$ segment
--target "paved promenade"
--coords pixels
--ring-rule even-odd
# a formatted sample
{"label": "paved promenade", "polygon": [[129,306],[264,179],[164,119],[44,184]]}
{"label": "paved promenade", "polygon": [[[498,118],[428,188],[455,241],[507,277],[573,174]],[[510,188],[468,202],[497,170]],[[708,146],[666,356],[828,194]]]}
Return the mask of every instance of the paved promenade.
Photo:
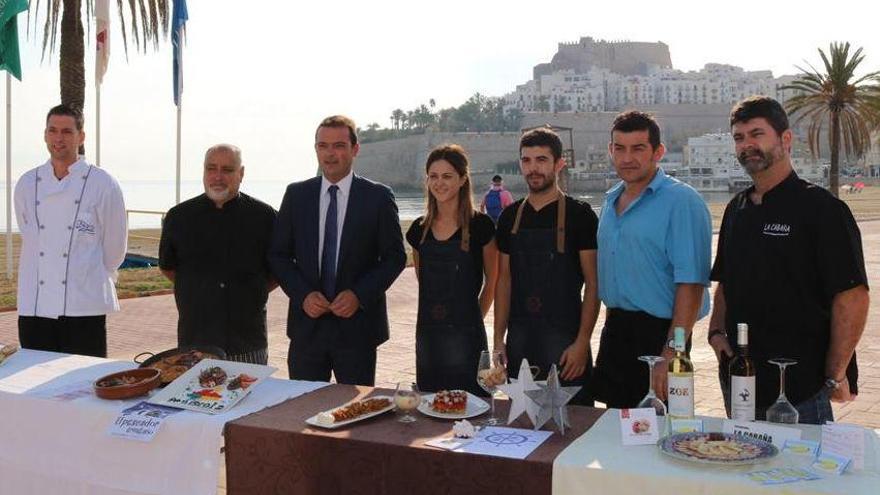
{"label": "paved promenade", "polygon": [[[173,296],[167,295],[123,300],[122,311],[108,317],[110,358],[129,360],[142,351],[158,352],[176,346],[176,311]],[[390,318],[392,326],[390,340],[378,349],[377,386],[392,386],[397,380],[415,380],[414,338],[418,289],[413,269],[407,268],[389,291]],[[875,290],[866,330],[857,350],[860,364],[860,395],[855,402],[834,406],[836,419],[880,429],[880,301]],[[717,382],[717,365],[712,349],[705,343],[708,321],[707,317],[696,325],[692,358],[697,369],[696,390],[696,408],[698,414],[723,416],[724,412],[721,395]],[[279,369],[274,376],[287,378],[286,361],[288,342],[285,334],[287,298],[279,288],[271,294],[268,309],[270,363]],[[870,285],[875,288],[880,286],[880,221],[868,221],[860,223]],[[16,313],[0,313],[0,342],[17,341]],[[597,350],[599,333],[604,317],[604,310],[593,338],[593,352]],[[491,316],[486,326],[491,331]]]}

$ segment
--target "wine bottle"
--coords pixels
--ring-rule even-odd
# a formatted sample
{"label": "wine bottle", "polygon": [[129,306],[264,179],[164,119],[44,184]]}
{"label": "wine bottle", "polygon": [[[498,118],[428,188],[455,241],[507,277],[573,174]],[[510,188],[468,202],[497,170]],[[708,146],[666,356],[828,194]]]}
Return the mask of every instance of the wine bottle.
{"label": "wine bottle", "polygon": [[670,419],[678,419],[683,418],[690,419],[694,417],[694,367],[686,352],[684,327],[675,327],[674,332],[674,339],[675,353],[668,365],[668,412]]}
{"label": "wine bottle", "polygon": [[731,392],[730,396],[731,406],[731,418],[736,420],[755,421],[755,396],[756,390],[755,365],[749,356],[748,345],[748,325],[740,322],[737,326],[737,340],[738,348],[736,356],[731,361],[729,367],[731,382]]}

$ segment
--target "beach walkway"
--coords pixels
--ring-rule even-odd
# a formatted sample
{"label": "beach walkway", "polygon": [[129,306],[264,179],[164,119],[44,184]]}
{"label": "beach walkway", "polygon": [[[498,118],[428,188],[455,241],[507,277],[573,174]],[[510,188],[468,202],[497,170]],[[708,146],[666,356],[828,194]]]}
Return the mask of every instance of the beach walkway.
{"label": "beach walkway", "polygon": [[[164,295],[121,300],[122,311],[108,317],[108,353],[111,358],[129,360],[142,351],[158,352],[176,346],[176,323],[177,315],[173,295]],[[393,285],[388,294],[391,326],[391,339],[379,348],[376,386],[392,387],[399,380],[415,380],[415,330],[418,287],[412,268],[407,268]],[[875,291],[866,329],[857,350],[860,368],[860,395],[856,401],[843,405],[834,404],[836,420],[880,429],[880,302]],[[724,416],[723,403],[717,381],[717,365],[713,352],[706,342],[708,318],[704,318],[695,328],[692,356],[697,371],[696,386],[696,410],[699,415]],[[288,299],[279,288],[271,294],[268,306],[269,346],[270,364],[278,368],[275,377],[287,378],[286,358],[289,342],[285,333]],[[860,223],[870,286],[877,288],[880,283],[880,221],[866,221]],[[0,313],[0,343],[17,341],[17,316],[15,312]],[[593,352],[597,351],[599,334],[604,318],[603,310],[593,336]],[[491,312],[486,324],[491,336]]]}

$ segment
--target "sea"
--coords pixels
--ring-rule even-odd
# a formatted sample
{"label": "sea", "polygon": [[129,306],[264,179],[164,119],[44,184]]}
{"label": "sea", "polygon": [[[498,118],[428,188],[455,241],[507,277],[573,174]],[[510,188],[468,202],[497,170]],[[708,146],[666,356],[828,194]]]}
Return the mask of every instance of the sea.
{"label": "sea", "polygon": [[[129,210],[129,228],[160,228],[162,215],[175,204],[175,185],[173,180],[156,180],[154,181],[120,181],[127,209]],[[242,191],[279,209],[287,184],[285,181],[249,180],[245,179],[241,187]],[[412,220],[423,214],[426,201],[421,193],[396,193],[400,219],[405,220]],[[201,180],[181,181],[181,200],[185,200],[204,192]],[[585,192],[572,194],[577,198],[587,202],[598,214],[604,199],[604,192]],[[6,189],[5,182],[0,182],[0,230],[6,232]],[[703,196],[707,202],[726,202],[731,196],[726,193],[708,193]],[[475,191],[474,204],[479,206],[483,191]],[[12,232],[18,231],[13,217],[12,224]]]}

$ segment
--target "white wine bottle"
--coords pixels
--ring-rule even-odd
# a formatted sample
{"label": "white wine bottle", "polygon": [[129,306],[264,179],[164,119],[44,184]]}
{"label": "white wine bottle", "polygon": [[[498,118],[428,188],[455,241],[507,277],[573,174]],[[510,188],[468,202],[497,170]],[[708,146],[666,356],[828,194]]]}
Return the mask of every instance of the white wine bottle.
{"label": "white wine bottle", "polygon": [[754,421],[755,417],[756,389],[755,366],[748,353],[748,325],[740,322],[737,326],[737,340],[738,348],[736,356],[731,361],[729,367],[731,382],[731,392],[730,396],[731,406],[731,418],[737,420]]}
{"label": "white wine bottle", "polygon": [[675,327],[674,332],[674,339],[675,353],[668,366],[668,413],[670,419],[690,419],[694,417],[694,367],[686,352],[684,327]]}

